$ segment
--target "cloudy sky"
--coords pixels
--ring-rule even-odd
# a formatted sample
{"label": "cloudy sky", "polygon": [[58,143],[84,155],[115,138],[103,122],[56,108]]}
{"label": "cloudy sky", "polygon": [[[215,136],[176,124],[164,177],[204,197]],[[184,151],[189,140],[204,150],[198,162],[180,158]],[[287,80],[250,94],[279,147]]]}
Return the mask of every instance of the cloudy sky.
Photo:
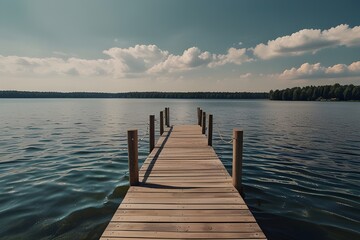
{"label": "cloudy sky", "polygon": [[134,91],[268,91],[272,89],[298,86],[332,84],[336,82],[343,84],[360,84],[360,0],[325,1],[255,0],[196,0],[63,0],[59,1],[39,0],[0,0],[0,90],[81,91],[115,92]]}

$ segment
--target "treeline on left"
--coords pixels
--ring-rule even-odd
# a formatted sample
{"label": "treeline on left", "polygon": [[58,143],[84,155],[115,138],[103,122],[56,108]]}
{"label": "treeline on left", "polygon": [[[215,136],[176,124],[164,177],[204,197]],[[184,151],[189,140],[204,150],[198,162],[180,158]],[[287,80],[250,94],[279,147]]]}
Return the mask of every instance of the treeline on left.
{"label": "treeline on left", "polygon": [[21,91],[0,91],[0,98],[173,98],[204,99],[269,99],[269,93],[265,92],[255,93],[257,92],[136,92],[114,93],[87,92],[43,92]]}

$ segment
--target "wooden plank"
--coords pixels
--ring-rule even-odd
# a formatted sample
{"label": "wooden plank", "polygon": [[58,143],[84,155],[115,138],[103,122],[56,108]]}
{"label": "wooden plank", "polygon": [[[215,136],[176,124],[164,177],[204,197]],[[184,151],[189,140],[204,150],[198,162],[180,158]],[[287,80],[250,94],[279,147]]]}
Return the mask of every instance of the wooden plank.
{"label": "wooden plank", "polygon": [[190,224],[186,223],[159,223],[137,222],[111,222],[106,230],[115,231],[123,230],[134,231],[164,231],[173,232],[173,231],[177,232],[181,231],[194,232],[261,232],[261,230],[256,223],[194,223]]}
{"label": "wooden plank", "polygon": [[147,237],[151,236],[159,238],[188,238],[197,239],[220,238],[226,239],[237,238],[241,239],[246,238],[252,239],[250,238],[258,238],[265,237],[263,233],[255,232],[256,233],[250,232],[219,232],[221,233],[215,232],[205,232],[207,233],[199,232],[172,232],[150,231],[112,231],[106,230],[103,234],[104,237],[138,237],[142,238],[143,237]]}
{"label": "wooden plank", "polygon": [[[176,159],[179,161],[178,164],[187,165],[199,164],[203,164],[221,166],[216,159],[208,160],[191,160],[187,158]],[[143,166],[155,165],[156,164],[161,165],[159,164],[166,165],[171,165],[172,169],[174,166],[174,160],[156,159],[158,160],[154,162],[148,161],[143,163]]]}
{"label": "wooden plank", "polygon": [[[224,170],[220,167],[208,166],[189,166],[181,165],[176,167],[177,170],[185,170],[183,171],[190,170],[199,170],[197,171],[208,170],[217,169],[221,171],[222,170]],[[167,166],[156,165],[152,167],[151,171],[162,170],[169,170],[169,167]]]}
{"label": "wooden plank", "polygon": [[[131,238],[125,237],[101,237],[100,240],[131,240],[138,239],[145,240],[149,240],[160,239],[157,237],[150,237],[142,238],[144,237],[139,238],[139,237],[134,238],[130,237]],[[241,239],[242,240],[266,240],[266,238],[250,238],[252,239],[246,238],[226,238],[228,239],[232,239],[237,240]],[[161,238],[161,240],[182,240],[187,238]],[[225,238],[207,238],[205,239],[212,240],[221,240]],[[193,239],[195,238],[191,238],[189,239]]]}
{"label": "wooden plank", "polygon": [[211,222],[221,222],[225,223],[236,222],[256,222],[254,218],[251,216],[228,215],[204,216],[150,216],[146,215],[142,216],[124,216],[114,215],[112,219],[113,222],[119,222],[123,221],[128,222],[176,222],[174,223],[183,222],[187,223],[200,222],[206,223]]}
{"label": "wooden plank", "polygon": [[122,203],[118,209],[228,209],[232,210],[241,209],[248,209],[248,207],[244,204],[236,204],[222,205],[216,204],[218,205],[212,204],[200,204],[202,205],[196,204],[151,204],[147,203],[139,204],[130,204]]}
{"label": "wooden plank", "polygon": [[155,193],[157,198],[158,197],[162,197],[181,198],[222,198],[226,197],[233,198],[239,198],[238,193],[233,192],[215,193],[208,193],[200,192],[202,193],[196,192],[166,192],[162,193],[144,192],[129,192],[128,191],[127,196],[133,198],[141,198],[154,196]]}
{"label": "wooden plank", "polygon": [[225,179],[223,180],[231,179],[231,177],[224,175],[226,174],[220,175],[216,175],[212,177],[209,177],[209,175],[205,176],[204,175],[200,176],[193,176],[189,177],[189,175],[182,175],[174,176],[170,175],[166,176],[154,176],[154,174],[150,174],[152,175],[146,179],[150,180],[152,179],[159,180],[157,179],[170,180],[191,180],[191,179],[198,180],[203,180],[210,179],[208,180],[215,179]]}
{"label": "wooden plank", "polygon": [[[151,177],[200,177],[204,176],[207,177],[210,175],[214,177],[229,177],[225,172],[216,170],[217,171],[204,171],[200,172],[196,171],[185,171],[187,172],[181,171],[182,172],[176,171],[152,171],[151,173]],[[139,176],[140,178],[143,177],[146,172],[147,171],[140,171]]]}
{"label": "wooden plank", "polygon": [[230,192],[239,194],[238,193],[233,187],[222,187],[214,188],[216,187],[203,188],[199,188],[195,187],[191,188],[177,188],[179,189],[173,188],[156,188],[140,186],[133,187],[129,188],[128,193],[135,192],[149,192],[153,193],[162,192],[181,192],[185,193],[188,192],[207,193],[225,192],[228,193]]}
{"label": "wooden plank", "polygon": [[[193,163],[194,164],[189,163],[185,163],[181,162],[183,163],[179,163],[176,165],[176,169],[178,170],[186,168],[187,169],[199,169],[197,168],[212,169],[210,170],[217,169],[222,170],[223,168],[223,166],[213,162]],[[151,166],[153,170],[155,168],[173,169],[174,165],[174,163],[165,162],[159,163],[160,162],[156,162],[154,163],[149,163],[151,164],[145,163],[145,164],[143,169],[147,168]]]}
{"label": "wooden plank", "polygon": [[[129,237],[131,238],[125,237],[101,237],[100,240],[131,240],[138,239],[145,240],[149,240],[160,239],[157,237],[145,237],[147,238],[140,237],[142,238],[136,237],[137,238]],[[250,238],[252,239],[246,238],[226,238],[228,239],[232,239],[237,240],[241,239],[242,240],[266,240],[266,238]],[[161,240],[182,240],[187,238],[161,238]],[[212,240],[221,240],[225,238],[207,238],[205,239]],[[194,238],[189,238],[192,239]]]}
{"label": "wooden plank", "polygon": [[115,216],[142,216],[146,215],[153,216],[169,216],[167,215],[174,216],[195,216],[222,215],[244,215],[251,216],[251,215],[250,211],[246,209],[240,210],[234,210],[214,209],[211,210],[207,209],[200,209],[202,210],[196,209],[197,210],[191,209],[180,210],[174,209],[176,210],[153,209],[149,210],[150,209],[136,209],[138,210],[130,209],[119,209],[115,214]]}
{"label": "wooden plank", "polygon": [[244,203],[243,199],[239,198],[211,198],[213,199],[205,198],[174,198],[168,197],[170,198],[158,197],[146,197],[142,198],[138,197],[137,198],[125,197],[125,198],[122,203],[165,203],[182,204],[186,203],[193,204],[239,204]]}
{"label": "wooden plank", "polygon": [[222,187],[231,187],[232,185],[232,183],[199,183],[195,182],[185,183],[180,182],[168,184],[160,184],[156,182],[146,181],[146,184],[153,185],[155,186],[156,185],[160,188],[168,188],[166,189],[173,188],[190,188],[194,187],[197,188],[201,187],[205,188]]}
{"label": "wooden plank", "polygon": [[170,184],[175,183],[218,183],[227,183],[231,184],[231,178],[195,178],[191,179],[185,178],[177,178],[159,177],[149,177],[151,178],[142,179],[142,182],[147,181],[145,182],[160,183],[166,183]]}

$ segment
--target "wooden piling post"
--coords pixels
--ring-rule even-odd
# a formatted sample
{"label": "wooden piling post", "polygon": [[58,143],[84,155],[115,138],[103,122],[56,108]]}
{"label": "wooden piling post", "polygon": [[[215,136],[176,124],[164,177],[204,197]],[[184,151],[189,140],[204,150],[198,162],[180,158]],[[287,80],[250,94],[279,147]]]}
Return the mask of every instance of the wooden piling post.
{"label": "wooden piling post", "polygon": [[164,132],[164,112],[162,111],[160,111],[160,134],[161,136]]}
{"label": "wooden piling post", "polygon": [[168,128],[169,127],[168,122],[169,114],[168,113],[169,111],[167,110],[169,110],[166,106],[165,111],[165,124]]}
{"label": "wooden piling post", "polygon": [[197,110],[197,115],[198,125],[201,125],[201,121],[200,112],[200,107],[198,107]]}
{"label": "wooden piling post", "polygon": [[212,142],[213,128],[213,115],[211,114],[209,114],[208,127],[208,145],[211,146],[212,146]]}
{"label": "wooden piling post", "polygon": [[199,125],[202,126],[202,121],[203,111],[204,110],[200,109],[200,114],[199,114],[200,116],[199,123],[200,121]]}
{"label": "wooden piling post", "polygon": [[170,127],[170,109],[168,106],[167,110],[168,108],[168,121],[167,126]]}
{"label": "wooden piling post", "polygon": [[201,113],[203,114],[202,117],[202,134],[205,134],[206,130],[206,112]]}
{"label": "wooden piling post", "polygon": [[138,160],[138,131],[136,130],[128,130],[128,154],[129,174],[129,178],[130,186],[140,185],[139,184],[139,179]]}
{"label": "wooden piling post", "polygon": [[149,118],[149,150],[150,154],[151,152],[154,148],[155,144],[155,117],[154,115],[150,115]]}
{"label": "wooden piling post", "polygon": [[242,177],[242,170],[243,150],[243,130],[235,129],[233,131],[233,153],[232,174],[232,180],[233,186],[237,189],[239,193],[243,196]]}

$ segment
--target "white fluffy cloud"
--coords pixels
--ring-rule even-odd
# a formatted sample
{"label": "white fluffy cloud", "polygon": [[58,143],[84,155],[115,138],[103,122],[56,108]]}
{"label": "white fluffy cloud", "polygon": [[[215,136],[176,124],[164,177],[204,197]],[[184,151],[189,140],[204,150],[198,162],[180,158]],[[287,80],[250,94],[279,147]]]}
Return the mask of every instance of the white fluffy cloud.
{"label": "white fluffy cloud", "polygon": [[301,55],[307,53],[314,53],[322,49],[331,47],[344,46],[350,47],[353,46],[360,46],[360,26],[356,26],[352,28],[345,24],[341,24],[333,28],[321,31],[320,29],[304,29],[287,36],[280,37],[274,40],[267,41],[267,44],[258,44],[253,50],[254,55],[262,59],[269,59],[280,56],[290,56]]}
{"label": "white fluffy cloud", "polygon": [[230,48],[226,54],[212,54],[206,51],[202,52],[199,48],[193,47],[184,51],[182,55],[178,55],[170,54],[168,51],[162,50],[155,45],[135,45],[137,46],[126,48],[111,48],[102,52],[109,57],[106,59],[95,59],[91,60],[72,57],[73,58],[61,58],[57,57],[45,58],[37,58],[14,56],[0,56],[0,73],[5,73],[13,75],[27,75],[31,74],[36,75],[69,75],[92,76],[106,75],[118,78],[135,76],[147,74],[151,74],[168,73],[180,71],[186,71],[203,66],[206,67],[214,67],[230,63],[238,65],[251,60],[246,54],[246,49],[242,49]]}
{"label": "white fluffy cloud", "polygon": [[248,57],[248,56],[246,53],[246,49],[244,48],[239,49],[233,48],[229,48],[227,54],[223,55],[217,55],[216,57],[216,61],[212,62],[209,66],[212,67],[216,66],[223,65],[230,63],[237,65],[241,65],[242,63],[247,62],[253,61],[253,59]]}
{"label": "white fluffy cloud", "polygon": [[188,70],[203,66],[212,68],[218,66],[224,65],[230,63],[230,64],[241,65],[242,63],[251,61],[252,59],[248,57],[244,48],[240,49],[232,48],[228,49],[227,54],[212,54],[208,51],[202,52],[198,47],[193,47],[184,51],[182,55],[176,55],[170,54],[165,61],[161,62],[149,69],[149,73],[171,72]]}
{"label": "white fluffy cloud", "polygon": [[321,66],[321,63],[312,64],[306,63],[302,64],[299,68],[293,68],[285,70],[284,72],[280,74],[280,78],[285,79],[305,79],[324,78],[343,77],[360,76],[360,60],[349,65],[341,64],[337,64],[333,66],[327,67]]}
{"label": "white fluffy cloud", "polygon": [[170,72],[187,70],[202,66],[206,66],[215,59],[215,55],[208,52],[202,52],[198,47],[193,47],[184,51],[182,55],[176,55],[170,54],[166,59],[166,60],[159,63],[153,66],[149,71],[151,73]]}
{"label": "white fluffy cloud", "polygon": [[61,58],[36,58],[13,56],[0,56],[0,73],[12,74],[17,75],[55,75],[82,75],[86,76],[103,75],[108,74],[113,69],[111,60],[97,59],[99,60],[88,60],[76,58],[70,58],[65,60]]}
{"label": "white fluffy cloud", "polygon": [[120,77],[126,74],[133,74],[144,73],[150,68],[159,63],[163,61],[168,57],[169,53],[160,49],[155,45],[136,45],[135,47],[125,48],[113,48],[103,51],[103,53],[109,56],[113,65],[113,73],[115,73],[115,76]]}

